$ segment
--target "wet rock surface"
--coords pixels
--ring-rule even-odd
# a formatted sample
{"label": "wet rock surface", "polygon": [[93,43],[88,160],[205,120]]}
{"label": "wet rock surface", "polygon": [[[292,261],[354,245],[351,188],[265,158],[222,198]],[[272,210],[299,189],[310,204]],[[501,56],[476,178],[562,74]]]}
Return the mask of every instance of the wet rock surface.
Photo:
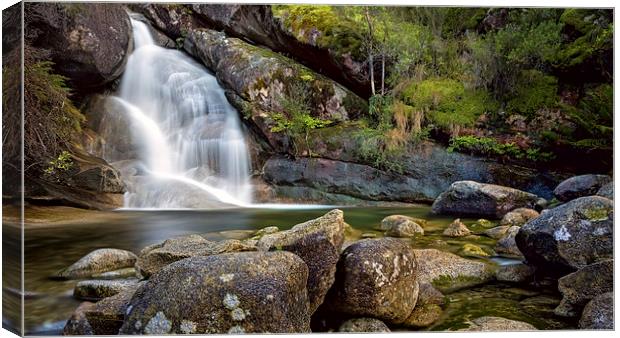
{"label": "wet rock surface", "polygon": [[55,277],[63,279],[73,279],[89,277],[95,274],[102,273],[128,267],[133,267],[137,260],[137,256],[131,252],[124,250],[107,248],[105,249],[99,249],[91,252],[67,268],[57,273]]}
{"label": "wet rock surface", "polygon": [[534,219],[540,215],[536,210],[525,208],[518,208],[511,211],[504,216],[500,222],[500,226],[521,226],[526,223]]}
{"label": "wet rock surface", "polygon": [[599,295],[604,293],[613,291],[613,260],[607,260],[589,265],[573,273],[566,275],[558,280],[558,290],[562,293],[563,297],[562,301],[555,312],[558,315],[570,317],[577,316],[580,310],[585,306],[587,302]]}
{"label": "wet rock surface", "polygon": [[422,249],[420,250],[414,250],[416,256],[418,281],[421,283],[430,283],[436,288],[443,292],[451,292],[462,288],[469,287],[487,282],[494,278],[494,267],[482,262],[466,259],[451,253],[445,252],[435,249]]}
{"label": "wet rock surface", "polygon": [[608,292],[597,296],[590,301],[585,307],[579,322],[579,328],[590,330],[610,330],[614,328],[614,301],[613,292]]}
{"label": "wet rock surface", "polygon": [[83,302],[78,306],[69,319],[65,325],[62,334],[65,335],[93,335],[94,333],[92,328],[85,315],[85,311],[93,307],[95,304],[91,302]]}
{"label": "wet rock surface", "polygon": [[413,251],[409,245],[401,240],[390,238],[366,239],[355,242],[344,250],[339,260],[335,283],[329,293],[326,301],[329,308],[336,312],[356,316],[370,316],[391,323],[399,323],[404,321],[409,315],[413,309],[417,300],[416,273],[415,257]]}
{"label": "wet rock surface", "polygon": [[590,174],[586,175],[575,176],[563,181],[555,188],[553,193],[557,199],[564,202],[581,197],[595,195],[602,186],[612,181],[612,177],[605,175],[597,175]]}
{"label": "wet rock surface", "polygon": [[614,198],[614,184],[615,183],[611,182],[604,185],[597,191],[596,195],[607,198],[613,200]]}
{"label": "wet rock surface", "polygon": [[593,263],[613,257],[613,201],[599,196],[590,196],[576,199],[552,209],[544,211],[540,216],[521,227],[515,239],[518,247],[528,261],[534,265],[547,268],[548,272],[564,274],[586,266]]}
{"label": "wet rock surface", "polygon": [[515,240],[516,236],[520,230],[520,226],[511,226],[501,238],[500,238],[496,244],[495,249],[496,252],[505,256],[514,257],[523,257],[522,253],[520,252]]}
{"label": "wet rock surface", "polygon": [[131,299],[138,287],[146,282],[141,282],[134,286],[126,289],[113,296],[105,298],[86,310],[85,313],[86,318],[89,324],[92,328],[95,335],[114,335],[118,334],[121,327]]}
{"label": "wet rock surface", "polygon": [[77,283],[74,289],[73,296],[78,299],[84,300],[95,301],[99,300],[103,298],[110,297],[126,290],[135,290],[138,285],[138,279],[134,278],[130,279],[102,280],[85,280]]}
{"label": "wet rock surface", "polygon": [[471,234],[471,231],[462,223],[460,219],[456,219],[444,230],[443,234],[444,236],[453,237],[462,237],[467,236]]}
{"label": "wet rock surface", "polygon": [[498,281],[507,282],[522,283],[527,282],[533,279],[535,273],[535,269],[528,265],[521,263],[513,264],[501,266],[497,269],[496,274],[496,278]]}
{"label": "wet rock surface", "polygon": [[148,282],[137,290],[130,302],[131,309],[127,314],[120,333],[124,334],[215,333],[234,333],[267,332],[278,333],[309,332],[310,315],[308,311],[309,305],[306,288],[308,269],[305,263],[296,255],[283,251],[275,252],[251,252],[229,253],[212,256],[187,258],[169,265],[151,277]]}
{"label": "wet rock surface", "polygon": [[539,201],[539,197],[533,194],[522,191],[512,188],[490,184],[485,184],[472,181],[459,181],[454,183],[434,201],[432,208],[433,212],[439,214],[454,214],[464,216],[497,218],[501,218],[506,214],[511,211],[518,208],[533,208]]}
{"label": "wet rock surface", "polygon": [[283,250],[291,252],[297,255],[307,264],[309,271],[307,286],[311,314],[315,311],[323,301],[335,278],[336,268],[344,238],[345,224],[342,211],[335,209],[321,217],[296,225],[290,230],[263,235],[255,245],[261,250]]}

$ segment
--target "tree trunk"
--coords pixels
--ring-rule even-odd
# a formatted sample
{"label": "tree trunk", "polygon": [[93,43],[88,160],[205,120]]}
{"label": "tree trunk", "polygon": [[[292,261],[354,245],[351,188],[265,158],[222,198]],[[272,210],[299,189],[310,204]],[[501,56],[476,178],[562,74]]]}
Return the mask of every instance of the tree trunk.
{"label": "tree trunk", "polygon": [[369,70],[370,74],[371,93],[373,97],[375,94],[374,71],[373,48],[373,38],[372,31],[373,29],[368,7],[365,7],[365,14],[367,22],[369,34],[368,47]]}

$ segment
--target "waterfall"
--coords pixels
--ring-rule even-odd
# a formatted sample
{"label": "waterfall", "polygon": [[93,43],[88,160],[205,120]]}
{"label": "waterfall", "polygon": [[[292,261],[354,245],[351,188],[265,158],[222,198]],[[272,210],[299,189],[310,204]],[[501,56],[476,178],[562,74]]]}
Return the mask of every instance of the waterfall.
{"label": "waterfall", "polygon": [[223,205],[247,206],[251,204],[250,165],[248,149],[237,111],[231,106],[215,77],[202,66],[180,51],[160,47],[155,44],[147,25],[132,18],[134,42],[134,52],[129,56],[125,72],[121,81],[118,95],[110,98],[128,118],[131,124],[131,138],[137,147],[140,174],[127,179],[128,191],[125,196],[125,207],[136,208],[202,208]]}

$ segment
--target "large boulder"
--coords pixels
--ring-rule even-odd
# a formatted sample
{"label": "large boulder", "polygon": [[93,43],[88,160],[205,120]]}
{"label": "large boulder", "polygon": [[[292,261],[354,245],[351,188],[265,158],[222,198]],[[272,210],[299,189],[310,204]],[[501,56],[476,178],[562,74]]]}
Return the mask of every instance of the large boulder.
{"label": "large boulder", "polygon": [[[288,55],[309,67],[337,81],[364,98],[370,96],[368,78],[362,60],[355,60],[350,53],[341,51],[318,43],[320,36],[327,33],[321,31],[319,27],[307,27],[300,32],[289,25],[285,25],[288,21],[273,15],[271,5],[195,4],[190,6],[198,18],[206,22],[210,28],[225,32],[230,35],[266,46],[272,50]],[[308,40],[305,36],[311,30],[313,37]],[[356,38],[356,36],[348,36],[348,38]]]}
{"label": "large boulder", "polygon": [[613,292],[608,292],[603,294],[599,295],[594,298],[585,306],[579,322],[579,328],[589,330],[610,330],[614,329],[614,296]]}
{"label": "large boulder", "polygon": [[328,307],[333,311],[354,316],[367,316],[375,318],[391,323],[401,323],[407,318],[413,309],[417,300],[416,270],[415,257],[413,251],[407,243],[397,239],[389,238],[380,239],[365,239],[354,243],[345,249],[340,257],[336,274],[336,280],[328,296]]}
{"label": "large boulder", "polygon": [[462,216],[501,218],[508,212],[517,208],[534,208],[539,200],[539,197],[533,194],[511,188],[490,184],[485,184],[472,181],[459,181],[453,183],[447,190],[437,197],[432,206],[432,212],[439,214],[452,214]]}
{"label": "large boulder", "polygon": [[132,30],[128,14],[121,5],[108,3],[77,4],[69,3],[25,3],[25,11],[26,37],[33,46],[49,50],[57,71],[69,78],[76,90],[82,91],[99,87],[114,80],[120,76],[132,47]]}
{"label": "large boulder", "polygon": [[481,284],[491,281],[494,277],[494,267],[481,261],[476,261],[463,258],[454,254],[434,249],[420,249],[414,250],[417,264],[417,278],[420,283],[430,283],[436,288],[443,292],[452,292],[456,290]]}
{"label": "large boulder", "polygon": [[308,296],[310,303],[310,312],[313,313],[323,301],[335,278],[336,268],[344,238],[345,224],[342,211],[335,209],[321,217],[296,225],[290,230],[263,235],[258,241],[256,245],[260,250],[282,250],[289,251],[297,255],[307,264],[309,271],[307,284]]}
{"label": "large boulder", "polygon": [[196,333],[200,334],[219,333],[292,333],[309,332],[310,317],[306,286],[308,271],[306,264],[296,255],[283,251],[274,252],[251,252],[231,253],[202,257],[192,257],[170,264],[151,277],[148,282],[137,290],[130,302],[129,308],[120,334],[183,334]]}
{"label": "large boulder", "polygon": [[595,195],[602,186],[612,181],[612,177],[605,175],[599,175],[589,174],[587,175],[575,176],[561,182],[555,189],[553,193],[558,200],[563,201],[567,201],[581,197]]}
{"label": "large boulder", "polygon": [[564,274],[601,260],[613,257],[613,201],[600,196],[591,196],[576,199],[557,207],[543,212],[540,216],[521,227],[515,239],[518,247],[528,261],[534,265],[546,267],[543,271]]}
{"label": "large boulder", "polygon": [[440,318],[443,312],[442,306],[445,302],[443,294],[432,286],[430,283],[420,283],[418,300],[414,309],[407,319],[401,324],[406,327],[417,328],[422,328],[430,326]]}
{"label": "large boulder", "polygon": [[299,95],[303,95],[311,108],[310,114],[314,117],[335,122],[341,122],[360,116],[364,112],[366,105],[364,100],[335,82],[275,52],[255,46],[236,38],[229,38],[224,33],[206,29],[193,29],[185,39],[184,49],[190,54],[199,59],[209,68],[215,71],[217,77],[221,84],[235,94],[230,97],[232,104],[236,106],[242,114],[251,120],[265,136],[275,150],[288,151],[287,140],[283,139],[282,133],[274,131],[278,118],[285,114],[289,114],[284,103],[288,100],[300,100]]}
{"label": "large boulder", "polygon": [[163,242],[146,247],[140,252],[136,265],[142,275],[148,277],[155,273],[167,265],[179,260],[190,257],[215,255],[229,252],[252,251],[257,249],[253,246],[238,240],[226,240],[218,242],[207,240],[199,235],[194,234],[168,239]]}
{"label": "large boulder", "polygon": [[558,280],[558,290],[562,293],[563,297],[562,301],[555,311],[557,315],[572,317],[579,314],[579,310],[585,306],[588,301],[601,294],[613,291],[613,259],[610,259],[589,265],[573,273],[566,275]]}
{"label": "large boulder", "polygon": [[129,267],[133,267],[137,260],[137,256],[130,251],[108,248],[103,249],[98,249],[89,253],[70,266],[57,273],[55,277],[67,279],[75,279],[89,277],[95,274],[119,269]]}

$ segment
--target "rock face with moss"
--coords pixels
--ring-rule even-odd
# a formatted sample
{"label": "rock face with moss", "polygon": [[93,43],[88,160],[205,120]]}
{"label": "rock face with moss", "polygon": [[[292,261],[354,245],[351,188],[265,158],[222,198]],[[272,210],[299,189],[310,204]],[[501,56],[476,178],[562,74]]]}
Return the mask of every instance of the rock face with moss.
{"label": "rock face with moss", "polygon": [[308,265],[309,273],[307,284],[308,294],[310,305],[310,313],[314,313],[324,299],[335,278],[336,266],[344,239],[345,224],[342,211],[336,209],[319,218],[296,225],[290,230],[265,235],[260,238],[256,245],[259,250],[283,250],[291,252],[297,255]]}
{"label": "rock face with moss", "polygon": [[543,212],[541,216],[522,226],[515,239],[519,249],[530,263],[547,268],[545,271],[563,273],[570,272],[596,262],[613,257],[613,201],[603,197],[591,196],[576,199],[557,207]]}
{"label": "rock face with moss", "polygon": [[533,194],[522,191],[512,188],[489,184],[484,184],[472,181],[459,181],[452,184],[450,188],[437,197],[432,206],[433,212],[439,214],[454,214],[464,216],[502,218],[505,214],[514,209],[523,207],[528,208],[532,208],[537,204],[539,197]]}
{"label": "rock face with moss", "polygon": [[421,249],[415,250],[416,259],[418,266],[417,271],[418,281],[421,283],[430,283],[436,288],[443,292],[452,292],[464,288],[485,283],[493,279],[494,275],[494,268],[488,264],[478,261],[463,258],[454,254],[434,249]]}
{"label": "rock face with moss", "polygon": [[245,333],[257,332],[290,333],[309,332],[310,317],[306,287],[308,269],[304,261],[290,252],[247,252],[223,254],[205,257],[193,257],[176,262],[164,268],[137,290],[130,302],[130,307],[120,332],[122,334],[166,334]]}
{"label": "rock face with moss", "polygon": [[[369,83],[365,68],[361,62],[355,59],[346,51],[318,42],[326,33],[318,22],[307,27],[295,27],[286,24],[287,20],[274,14],[271,5],[239,5],[195,4],[190,7],[197,18],[206,22],[209,27],[226,33],[232,36],[249,40],[278,52],[289,55],[299,62],[333,79],[363,97],[369,97]],[[326,12],[318,13],[320,19],[330,21],[331,17],[325,17],[332,12],[317,5],[316,10],[325,10]],[[313,30],[313,38],[307,40],[303,34]],[[346,43],[346,37],[341,37],[341,41],[332,41],[336,43]],[[283,13],[290,19],[291,13]],[[329,30],[333,27],[325,27]]]}
{"label": "rock face with moss", "polygon": [[189,32],[184,44],[185,50],[202,61],[206,66],[215,71],[218,80],[247,104],[236,103],[243,114],[254,121],[264,134],[271,134],[277,119],[276,113],[286,113],[282,103],[288,99],[297,99],[292,86],[302,84],[304,95],[310,100],[312,109],[311,115],[324,120],[335,121],[344,121],[362,114],[366,105],[364,100],[335,82],[281,55],[266,49],[254,46],[235,38],[230,38],[222,33],[206,29],[197,29]]}
{"label": "rock face with moss", "polygon": [[568,201],[577,198],[587,196],[595,195],[602,186],[612,181],[611,177],[606,175],[596,175],[591,174],[587,175],[583,175],[572,177],[560,183],[554,191],[554,194],[559,201]]}
{"label": "rock face with moss", "polygon": [[391,238],[367,239],[356,242],[346,248],[340,257],[336,274],[336,280],[327,298],[326,303],[331,311],[354,316],[370,316],[391,323],[401,323],[407,318],[413,309],[417,300],[416,266],[414,253],[408,244],[399,240]]}
{"label": "rock face with moss", "polygon": [[80,91],[99,87],[119,77],[122,72],[132,47],[132,32],[129,17],[121,5],[105,3],[95,4],[65,4],[43,3],[29,3],[25,7],[28,31],[37,35],[33,40],[36,47],[50,50],[52,60],[56,63],[57,69],[60,73],[70,78],[76,89]]}

